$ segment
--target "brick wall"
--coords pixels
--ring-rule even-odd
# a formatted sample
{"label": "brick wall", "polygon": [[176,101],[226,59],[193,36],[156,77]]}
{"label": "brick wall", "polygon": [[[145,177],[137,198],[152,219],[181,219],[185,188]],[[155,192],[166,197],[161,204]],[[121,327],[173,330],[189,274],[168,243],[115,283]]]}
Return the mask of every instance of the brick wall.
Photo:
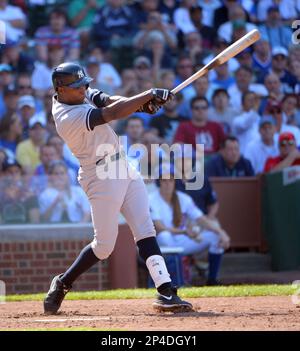
{"label": "brick wall", "polygon": [[[53,276],[65,271],[67,267],[69,267],[83,247],[88,244],[87,240],[65,241],[37,241],[8,243],[0,243],[0,280],[4,281],[6,285],[7,294],[42,292],[48,291],[51,280]],[[109,288],[108,265],[108,261],[101,261],[83,275],[74,285],[73,290],[103,290]]]}
{"label": "brick wall", "polygon": [[[15,226],[0,227],[0,280],[5,281],[7,294],[35,293],[48,291],[51,280],[56,275],[65,271],[72,263],[82,249],[92,240],[92,226],[68,226],[62,225],[58,226],[32,225],[23,227]],[[119,235],[114,252],[108,260],[101,261],[80,277],[73,285],[72,291],[101,290],[116,288],[133,288],[137,286],[136,262],[136,250],[128,225],[120,225],[119,230]]]}

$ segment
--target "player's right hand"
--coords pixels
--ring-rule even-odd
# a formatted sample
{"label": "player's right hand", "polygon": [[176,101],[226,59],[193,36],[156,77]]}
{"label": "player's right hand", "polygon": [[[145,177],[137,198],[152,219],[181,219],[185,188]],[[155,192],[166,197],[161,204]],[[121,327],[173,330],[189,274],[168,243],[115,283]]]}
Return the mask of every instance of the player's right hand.
{"label": "player's right hand", "polygon": [[143,112],[151,114],[155,114],[161,107],[161,106],[157,104],[152,100],[150,100],[141,107],[137,112]]}
{"label": "player's right hand", "polygon": [[151,90],[153,98],[152,99],[152,100],[155,104],[162,105],[171,100],[174,98],[174,94],[169,90],[168,89],[152,88]]}

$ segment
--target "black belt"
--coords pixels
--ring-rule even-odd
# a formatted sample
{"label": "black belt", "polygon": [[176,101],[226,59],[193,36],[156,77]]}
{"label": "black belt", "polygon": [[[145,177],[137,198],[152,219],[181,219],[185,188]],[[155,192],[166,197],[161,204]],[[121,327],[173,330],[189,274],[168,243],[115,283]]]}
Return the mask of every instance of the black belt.
{"label": "black belt", "polygon": [[[116,161],[125,156],[125,153],[123,152],[119,152],[111,156],[110,157],[110,161]],[[107,156],[104,156],[104,157],[96,162],[96,165],[101,165],[105,164],[107,160],[106,159]]]}

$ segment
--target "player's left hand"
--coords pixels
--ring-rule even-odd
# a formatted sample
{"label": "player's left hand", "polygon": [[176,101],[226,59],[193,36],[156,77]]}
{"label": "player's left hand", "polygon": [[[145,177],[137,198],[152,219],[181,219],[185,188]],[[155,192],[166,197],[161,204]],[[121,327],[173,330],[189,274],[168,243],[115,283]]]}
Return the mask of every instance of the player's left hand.
{"label": "player's left hand", "polygon": [[153,97],[151,101],[156,104],[160,106],[164,104],[168,101],[172,100],[174,97],[174,95],[170,90],[166,89],[154,88],[152,89],[151,89]]}

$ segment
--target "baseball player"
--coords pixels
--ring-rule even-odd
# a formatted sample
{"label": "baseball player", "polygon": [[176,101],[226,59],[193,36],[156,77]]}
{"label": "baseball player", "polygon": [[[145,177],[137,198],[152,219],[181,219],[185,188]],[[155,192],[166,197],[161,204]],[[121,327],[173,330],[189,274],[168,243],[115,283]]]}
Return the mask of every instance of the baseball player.
{"label": "baseball player", "polygon": [[[158,291],[153,307],[158,310],[175,312],[180,311],[192,311],[192,305],[188,302],[182,300],[177,294],[177,289],[173,286],[167,269],[156,239],[156,233],[150,215],[147,192],[143,180],[140,176],[127,161],[117,136],[109,124],[110,121],[124,118],[137,111],[147,112],[153,114],[166,102],[172,98],[172,93],[165,89],[151,89],[132,97],[110,96],[100,91],[88,87],[93,78],[88,77],[80,65],[72,63],[63,63],[54,69],[52,76],[53,85],[56,93],[53,97],[52,113],[55,121],[57,131],[80,162],[78,181],[89,198],[94,229],[94,240],[83,249],[75,261],[65,272],[54,277],[47,295],[44,301],[44,310],[46,314],[55,314],[59,309],[66,294],[71,288],[74,281],[83,273],[99,261],[109,257],[114,248],[118,232],[118,216],[121,211],[131,229],[140,254],[146,265]],[[125,177],[108,178],[102,177],[102,173],[116,162],[120,168],[125,168],[129,176]],[[110,146],[110,152],[101,147],[105,144]]]}

